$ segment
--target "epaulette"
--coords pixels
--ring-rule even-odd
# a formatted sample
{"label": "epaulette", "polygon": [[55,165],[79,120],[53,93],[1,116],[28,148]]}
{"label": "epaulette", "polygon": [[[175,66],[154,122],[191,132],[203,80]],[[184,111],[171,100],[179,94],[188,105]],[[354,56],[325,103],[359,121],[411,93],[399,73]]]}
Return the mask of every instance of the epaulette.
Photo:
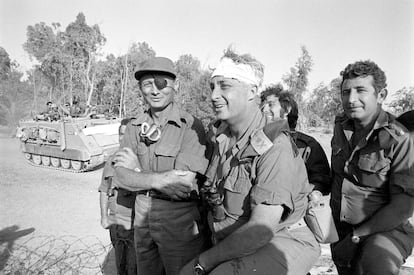
{"label": "epaulette", "polygon": [[378,136],[380,147],[385,149],[390,147],[398,142],[407,132],[407,130],[402,124],[395,120],[391,120],[388,125],[382,128],[379,133]]}
{"label": "epaulette", "polygon": [[250,157],[264,154],[267,151],[274,145],[273,141],[282,133],[288,133],[289,131],[288,124],[284,121],[276,121],[266,125],[261,129],[256,130],[252,135],[250,141],[250,145],[242,152],[241,157],[242,158]]}

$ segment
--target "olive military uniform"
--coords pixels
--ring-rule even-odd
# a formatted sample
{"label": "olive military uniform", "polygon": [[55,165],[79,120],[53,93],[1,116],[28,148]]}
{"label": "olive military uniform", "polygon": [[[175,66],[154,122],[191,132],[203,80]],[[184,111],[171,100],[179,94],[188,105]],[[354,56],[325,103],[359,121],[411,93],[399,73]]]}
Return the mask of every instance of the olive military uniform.
{"label": "olive military uniform", "polygon": [[[381,109],[373,128],[366,138],[362,140],[352,149],[352,137],[354,130],[352,121],[344,114],[337,117],[335,122],[334,135],[332,141],[332,166],[333,182],[331,198],[331,205],[340,240],[352,232],[353,228],[370,219],[373,215],[390,202],[390,197],[394,194],[404,193],[414,197],[414,148],[413,137],[409,135],[401,124],[395,121],[394,117]],[[391,230],[370,235],[358,244],[358,250],[354,258],[353,267],[363,265],[374,274],[395,274],[406,259],[411,253],[414,245],[414,221],[412,216]],[[340,274],[359,274],[356,270],[351,271]],[[335,258],[334,248],[332,257]]]}
{"label": "olive military uniform", "polygon": [[[182,266],[204,250],[207,242],[206,226],[201,217],[197,198],[191,198],[178,201],[171,199],[166,195],[153,190],[138,191],[135,203],[135,218],[134,223],[137,258],[139,274],[178,274]],[[137,155],[143,172],[147,171],[154,172],[161,172],[173,170],[184,170],[204,174],[209,162],[205,156],[205,134],[204,129],[200,121],[184,111],[180,110],[174,104],[166,116],[168,120],[161,127],[161,137],[157,142],[147,143],[141,135],[141,127],[142,123],[154,124],[149,109],[127,126],[124,138],[121,143],[121,147],[130,147]]]}
{"label": "olive military uniform", "polygon": [[[228,236],[248,221],[253,208],[260,204],[281,205],[286,209],[281,221],[274,230],[275,234],[271,241],[259,249],[253,254],[237,259],[222,263],[208,274],[269,274],[270,270],[274,274],[305,274],[312,266],[320,254],[320,248],[312,233],[303,221],[308,201],[307,196],[311,190],[307,177],[305,165],[288,133],[288,128],[279,129],[280,133],[273,142],[267,139],[261,130],[265,125],[265,119],[258,109],[252,123],[235,145],[229,148],[230,140],[230,131],[225,122],[217,122],[213,127],[212,132],[214,148],[213,155],[207,174],[207,178],[218,185],[219,192],[223,194],[224,217],[219,217],[215,214],[209,213],[209,223],[212,230],[214,239],[219,242]],[[252,151],[246,148],[255,148]]]}

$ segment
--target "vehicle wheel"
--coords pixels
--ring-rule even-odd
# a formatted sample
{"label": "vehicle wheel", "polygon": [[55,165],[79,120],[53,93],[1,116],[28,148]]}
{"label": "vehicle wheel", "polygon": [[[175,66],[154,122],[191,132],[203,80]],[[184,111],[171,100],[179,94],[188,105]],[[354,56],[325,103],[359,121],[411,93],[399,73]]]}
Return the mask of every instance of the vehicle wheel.
{"label": "vehicle wheel", "polygon": [[82,163],[81,161],[77,161],[71,160],[71,164],[73,169],[78,171],[82,169]]}
{"label": "vehicle wheel", "polygon": [[30,160],[31,158],[31,154],[30,153],[26,153],[24,154],[25,158],[25,159]]}
{"label": "vehicle wheel", "polygon": [[52,156],[51,161],[51,163],[53,167],[59,167],[60,165],[60,159],[58,158],[53,158]]}
{"label": "vehicle wheel", "polygon": [[33,163],[37,164],[35,165],[40,165],[41,163],[41,156],[39,155],[32,155]]}
{"label": "vehicle wheel", "polygon": [[61,166],[66,169],[69,169],[70,167],[70,160],[65,159],[61,159]]}
{"label": "vehicle wheel", "polygon": [[49,166],[50,164],[50,157],[48,156],[43,156],[41,157],[42,161],[42,164],[45,166]]}

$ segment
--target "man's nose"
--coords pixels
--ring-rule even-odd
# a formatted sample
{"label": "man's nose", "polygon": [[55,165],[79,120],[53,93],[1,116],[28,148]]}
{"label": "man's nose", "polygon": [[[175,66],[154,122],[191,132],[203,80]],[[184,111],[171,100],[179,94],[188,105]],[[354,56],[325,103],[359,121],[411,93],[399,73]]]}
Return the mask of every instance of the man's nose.
{"label": "man's nose", "polygon": [[155,84],[154,82],[152,85],[153,86],[152,89],[151,93],[154,94],[159,94],[160,92],[160,91]]}
{"label": "man's nose", "polygon": [[266,103],[262,105],[262,112],[267,113],[265,112],[269,112],[270,108],[269,110],[269,104]]}
{"label": "man's nose", "polygon": [[356,90],[355,89],[351,89],[351,91],[349,93],[349,102],[356,102],[358,98],[358,94]]}
{"label": "man's nose", "polygon": [[211,100],[213,100],[213,101],[219,98],[220,96],[220,89],[218,87],[214,87],[212,90],[211,95]]}

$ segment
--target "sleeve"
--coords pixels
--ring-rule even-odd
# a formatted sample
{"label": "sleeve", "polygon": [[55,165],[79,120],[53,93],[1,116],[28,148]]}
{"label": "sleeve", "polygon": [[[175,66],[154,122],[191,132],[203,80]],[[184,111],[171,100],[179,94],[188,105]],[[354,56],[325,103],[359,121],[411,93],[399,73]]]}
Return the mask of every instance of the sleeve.
{"label": "sleeve", "polygon": [[392,194],[403,192],[409,194],[410,196],[414,196],[414,133],[408,134],[408,133],[401,137],[401,140],[397,143],[393,149],[393,154],[391,166],[390,183],[390,189]]}
{"label": "sleeve", "polygon": [[120,148],[128,147],[132,149],[135,153],[137,153],[138,143],[136,130],[138,128],[130,123],[129,123],[126,128],[125,131],[123,139],[122,139],[120,144]]}
{"label": "sleeve", "polygon": [[175,169],[186,170],[195,172],[201,174],[205,174],[208,164],[207,154],[206,149],[206,136],[203,125],[200,120],[194,118],[194,120],[190,127],[186,128],[184,135],[179,153],[178,153],[175,165]]}
{"label": "sleeve", "polygon": [[98,188],[98,191],[101,192],[107,192],[109,187],[108,180],[108,178],[113,176],[114,174],[114,170],[110,164],[111,162],[111,157],[105,164],[104,168],[102,173],[101,182]]}
{"label": "sleeve", "polygon": [[315,186],[314,190],[319,190],[322,194],[327,195],[331,192],[331,185],[330,168],[328,160],[324,151],[320,144],[316,140],[312,140],[309,144],[311,151],[308,159],[306,163],[306,167],[308,175],[309,182]]}
{"label": "sleeve", "polygon": [[299,192],[303,179],[306,183],[306,172],[304,164],[300,156],[294,157],[292,146],[287,136],[281,135],[274,141],[274,145],[265,153],[260,157],[257,163],[256,176],[256,181],[251,192],[251,199],[252,207],[259,204],[282,205],[293,211],[294,206],[294,197],[296,192]]}

